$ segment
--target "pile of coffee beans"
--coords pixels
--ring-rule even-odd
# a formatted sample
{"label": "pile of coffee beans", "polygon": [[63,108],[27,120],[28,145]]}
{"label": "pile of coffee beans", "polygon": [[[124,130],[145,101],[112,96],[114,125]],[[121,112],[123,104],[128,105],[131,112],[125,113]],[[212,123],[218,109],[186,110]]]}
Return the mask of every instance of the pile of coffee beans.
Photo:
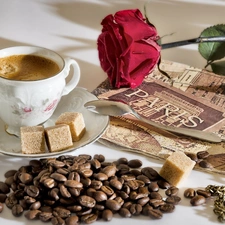
{"label": "pile of coffee beans", "polygon": [[[162,218],[164,213],[172,213],[181,199],[178,195],[178,188],[172,186],[161,177],[156,170],[150,167],[142,167],[142,162],[137,159],[129,160],[125,158],[121,158],[113,162],[109,162],[105,161],[105,157],[101,154],[92,156],[84,154],[77,156],[60,156],[56,158],[49,158],[37,160],[30,160],[29,165],[23,166],[17,170],[11,170],[5,173],[6,178],[4,182],[0,182],[0,202],[4,203],[11,210],[13,215],[17,217],[23,215],[30,220],[38,219],[44,222],[51,221],[53,225],[61,224],[72,225],[70,224],[84,223],[88,224],[100,219],[107,221],[111,220],[116,213],[125,218],[141,215],[144,215],[148,218],[158,219]],[[164,194],[160,194],[159,189],[165,189]],[[0,211],[3,211],[3,204],[0,204]]]}

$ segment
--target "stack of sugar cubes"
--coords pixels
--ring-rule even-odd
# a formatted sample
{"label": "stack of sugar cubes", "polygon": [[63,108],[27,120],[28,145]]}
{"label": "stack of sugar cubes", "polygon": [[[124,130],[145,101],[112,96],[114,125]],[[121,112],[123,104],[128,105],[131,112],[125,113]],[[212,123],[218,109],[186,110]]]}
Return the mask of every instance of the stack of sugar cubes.
{"label": "stack of sugar cubes", "polygon": [[86,130],[85,125],[84,119],[82,113],[76,112],[65,112],[58,117],[56,121],[54,126],[44,128],[44,126],[29,126],[20,128],[21,142],[21,148],[23,154],[37,154],[46,152],[46,144],[49,152],[56,152],[64,150],[69,148],[73,146],[73,142],[79,141],[83,136]]}

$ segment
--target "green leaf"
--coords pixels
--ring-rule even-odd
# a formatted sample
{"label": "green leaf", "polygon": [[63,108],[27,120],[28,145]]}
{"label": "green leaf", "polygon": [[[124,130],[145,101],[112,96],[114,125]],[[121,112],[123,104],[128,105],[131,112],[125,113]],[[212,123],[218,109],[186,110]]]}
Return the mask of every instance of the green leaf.
{"label": "green leaf", "polygon": [[221,75],[225,75],[225,61],[217,61],[219,62],[215,62],[211,64],[212,71],[217,74]]}
{"label": "green leaf", "polygon": [[[207,64],[211,64],[213,61],[218,60],[224,57],[225,57],[225,42],[202,42],[204,43],[199,43],[198,48],[199,51],[203,58],[204,58],[207,60]],[[214,26],[204,29],[206,30],[203,30],[200,36],[201,37],[206,37],[221,36],[225,36],[225,24],[219,24]]]}

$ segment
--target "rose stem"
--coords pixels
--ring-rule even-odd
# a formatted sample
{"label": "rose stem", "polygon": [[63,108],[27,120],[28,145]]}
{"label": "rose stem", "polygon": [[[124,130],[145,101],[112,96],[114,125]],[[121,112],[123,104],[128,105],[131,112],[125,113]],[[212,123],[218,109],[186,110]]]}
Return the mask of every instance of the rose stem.
{"label": "rose stem", "polygon": [[218,37],[212,36],[214,37],[200,37],[186,40],[174,42],[169,43],[161,44],[162,49],[166,49],[176,47],[182,46],[190,44],[206,42],[221,42],[225,41],[225,36],[216,36]]}

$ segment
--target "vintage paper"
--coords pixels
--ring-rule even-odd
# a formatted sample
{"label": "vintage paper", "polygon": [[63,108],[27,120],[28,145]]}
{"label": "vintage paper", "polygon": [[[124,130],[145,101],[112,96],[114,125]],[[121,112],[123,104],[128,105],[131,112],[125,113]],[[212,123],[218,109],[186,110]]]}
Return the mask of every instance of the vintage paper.
{"label": "vintage paper", "polygon": [[[225,77],[214,74],[208,71],[169,61],[162,61],[160,68],[165,71],[172,77],[172,81],[163,75],[156,69],[145,79],[141,86],[135,89],[124,88],[118,89],[112,89],[107,81],[100,85],[93,93],[102,99],[121,100],[132,106],[138,113],[152,121],[171,126],[188,128],[218,133],[225,141]],[[112,118],[110,125],[99,141],[108,145],[112,144],[123,150],[133,151],[163,160],[170,154],[175,151],[179,151],[195,153],[202,151],[207,151],[211,154],[206,160],[211,164],[213,168],[203,168],[196,164],[196,168],[205,171],[225,174],[225,142],[215,144],[169,133],[158,129],[140,121],[131,116],[124,116],[126,117]]]}

